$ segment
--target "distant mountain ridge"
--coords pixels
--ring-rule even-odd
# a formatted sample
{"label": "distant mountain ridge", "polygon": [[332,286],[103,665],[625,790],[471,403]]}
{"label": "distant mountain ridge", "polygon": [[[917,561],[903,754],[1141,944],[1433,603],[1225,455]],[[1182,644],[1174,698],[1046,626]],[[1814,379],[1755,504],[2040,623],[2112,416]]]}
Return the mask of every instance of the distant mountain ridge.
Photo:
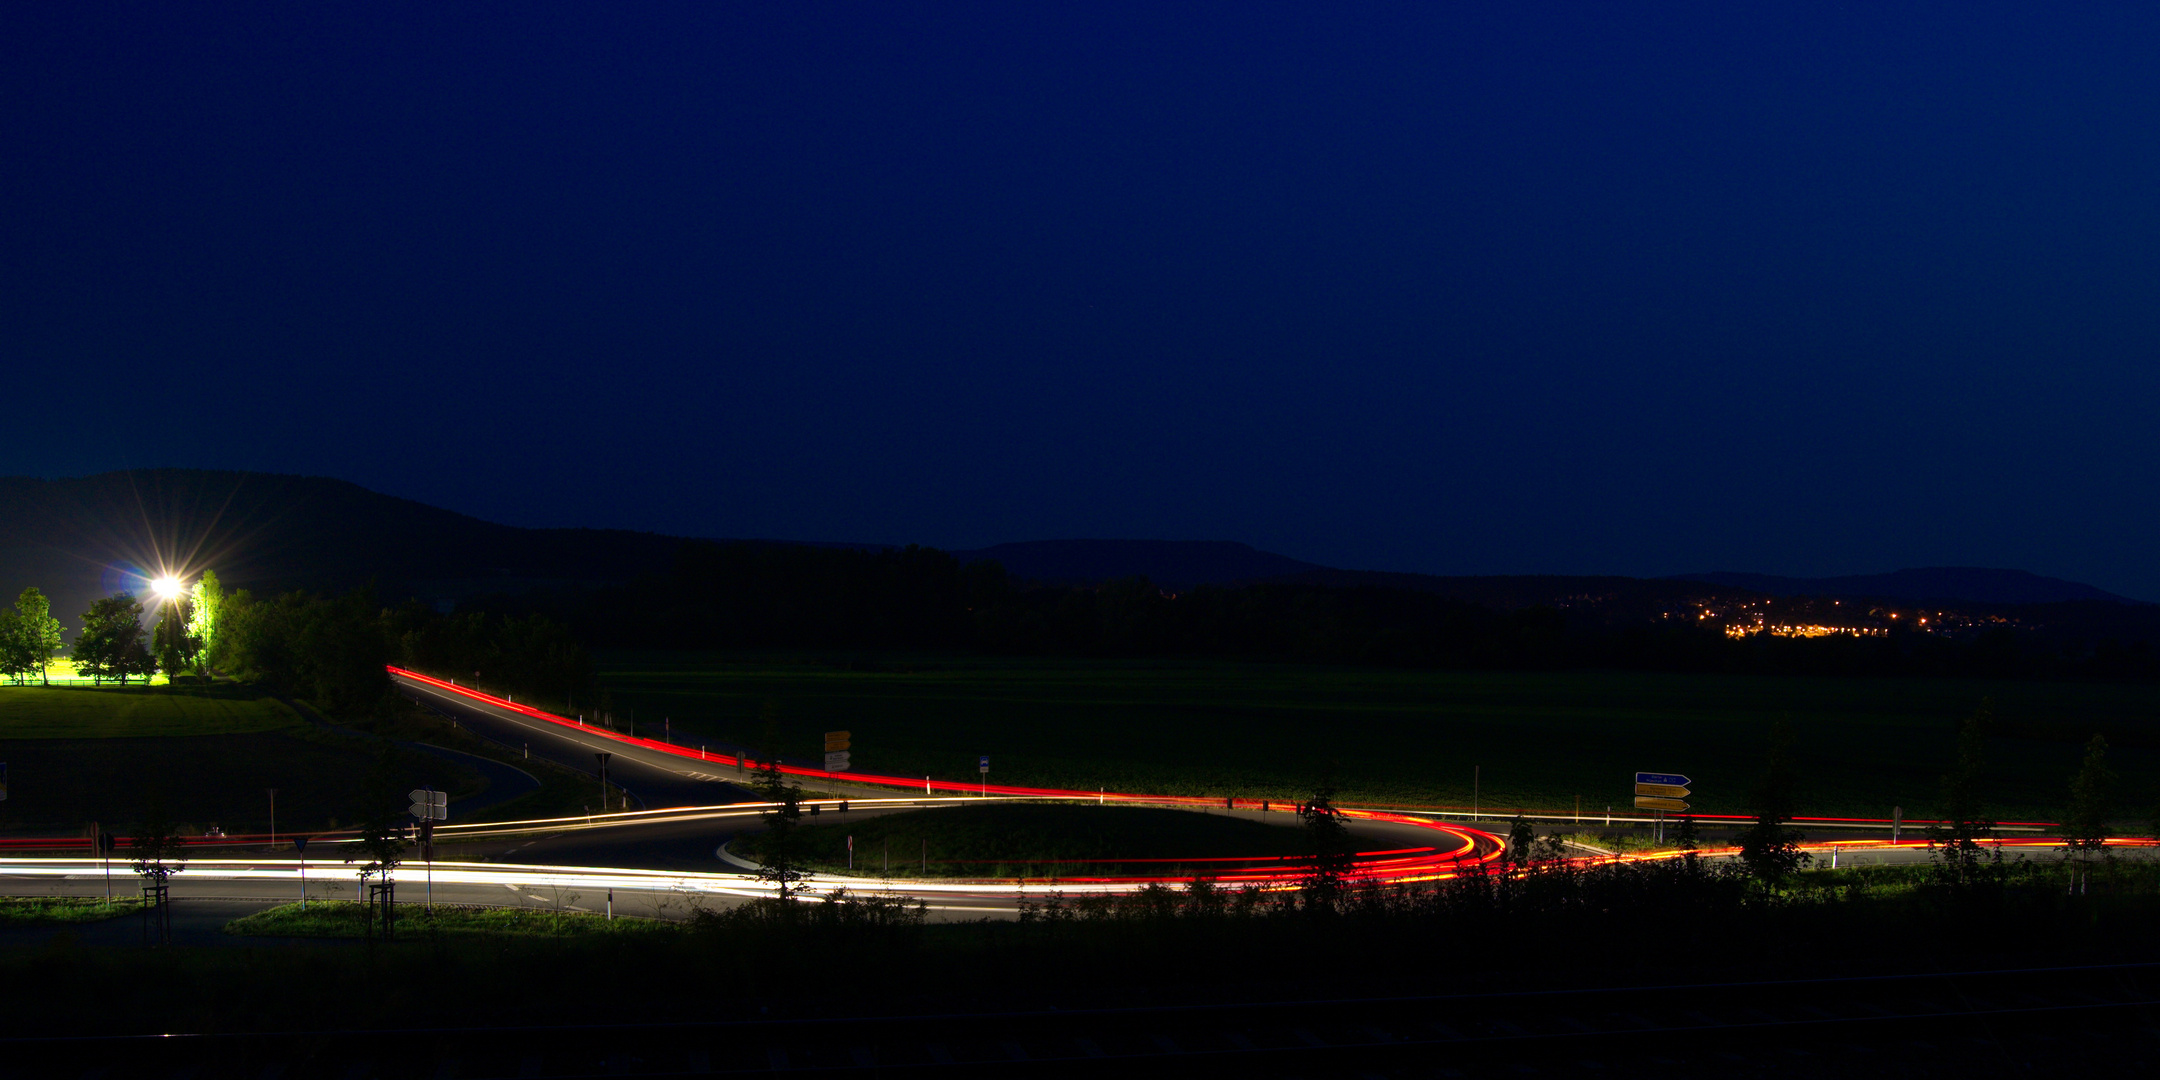
{"label": "distant mountain ridge", "polygon": [[1084,584],[1140,576],[1160,587],[1176,591],[1206,584],[1222,585],[1285,577],[1329,568],[1252,548],[1249,544],[1229,541],[1177,541],[1114,539],[1077,539],[1007,543],[984,548],[949,552],[964,561],[997,560],[1014,577],[1051,584]]}
{"label": "distant mountain ridge", "polygon": [[1676,575],[1668,580],[1694,581],[1780,596],[1852,596],[1916,602],[1938,601],[2012,605],[2096,601],[2135,604],[2144,603],[2088,585],[2019,570],[1970,567],[1908,568],[1885,574],[1808,578],[1740,572],[1717,572]]}
{"label": "distant mountain ridge", "polygon": [[[140,592],[159,560],[177,558],[180,570],[214,567],[229,588],[343,590],[373,582],[385,603],[412,597],[440,606],[483,594],[630,580],[669,571],[685,538],[624,530],[524,528],[493,523],[326,477],[154,468],[59,480],[0,477],[0,604],[29,584],[44,589],[71,634],[90,601],[123,588]],[[1820,579],[1726,572],[1653,579],[1578,575],[1446,576],[1331,568],[1229,541],[1071,539],[1021,542],[948,552],[961,560],[996,559],[1013,579],[1058,587],[1143,576],[1168,591],[1269,582],[1420,591],[1503,610],[1553,605],[1616,621],[1651,616],[1678,603],[1730,589],[1784,596],[1825,595],[2006,604],[2091,601],[2146,606],[2094,587],[2014,570],[1938,568]],[[718,540],[722,542],[879,550],[889,545],[814,541]]]}
{"label": "distant mountain ridge", "polygon": [[526,529],[494,523],[328,478],[203,470],[159,469],[116,472],[63,480],[0,477],[0,587],[9,599],[24,586],[35,585],[51,597],[54,611],[71,633],[92,599],[123,589],[142,595],[145,578],[159,570],[213,568],[228,588],[344,590],[373,581],[386,600],[448,598],[536,583],[621,579],[670,566],[681,539],[622,530]]}

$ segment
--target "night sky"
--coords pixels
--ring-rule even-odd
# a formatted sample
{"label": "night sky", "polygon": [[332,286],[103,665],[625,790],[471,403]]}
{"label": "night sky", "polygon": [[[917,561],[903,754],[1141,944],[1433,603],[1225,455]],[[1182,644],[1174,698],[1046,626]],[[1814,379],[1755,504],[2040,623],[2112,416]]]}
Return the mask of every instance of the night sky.
{"label": "night sky", "polygon": [[2155,422],[2160,371],[2160,9],[2148,5],[1470,4],[278,4],[104,6],[76,1],[0,7],[0,473],[57,477],[149,465],[323,474],[510,524],[612,526],[711,536],[915,542],[954,547],[1060,537],[1231,539],[1334,566],[1448,573],[1865,573],[1926,564],[2018,567],[2158,600]]}

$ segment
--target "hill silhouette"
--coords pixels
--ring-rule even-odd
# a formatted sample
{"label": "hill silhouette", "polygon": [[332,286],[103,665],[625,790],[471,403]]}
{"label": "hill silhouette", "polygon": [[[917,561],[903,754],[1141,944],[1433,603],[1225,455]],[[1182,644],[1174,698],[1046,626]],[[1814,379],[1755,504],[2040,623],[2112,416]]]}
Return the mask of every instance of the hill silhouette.
{"label": "hill silhouette", "polygon": [[214,569],[229,589],[343,591],[372,581],[387,600],[413,596],[440,603],[480,592],[513,591],[542,584],[625,579],[667,566],[680,542],[677,538],[621,530],[529,529],[500,525],[330,478],[157,468],[58,480],[0,477],[0,502],[9,508],[0,525],[0,587],[9,598],[27,584],[43,589],[71,634],[91,600],[124,589],[140,594],[159,570]]}
{"label": "hill silhouette", "polygon": [[950,552],[963,561],[997,560],[1013,577],[1050,584],[1087,584],[1142,575],[1158,586],[1175,591],[1205,584],[1223,585],[1284,577],[1327,568],[1228,541],[1173,541],[1114,539],[1080,539],[1005,543],[986,548]]}
{"label": "hill silhouette", "polygon": [[[595,586],[674,579],[685,538],[623,530],[522,528],[498,524],[329,478],[158,468],[59,480],[0,477],[0,598],[33,584],[45,591],[70,635],[93,599],[125,588],[140,593],[157,570],[214,568],[231,589],[341,591],[372,583],[385,604],[413,597],[441,609],[480,595],[584,592]],[[1013,587],[1092,590],[1112,581],[1144,577],[1163,591],[1180,593],[1202,586],[1276,586],[1419,593],[1502,612],[1552,607],[1578,627],[1641,624],[1698,602],[1755,598],[1837,596],[2051,608],[2027,613],[2027,620],[2142,639],[2151,607],[2082,584],[2011,570],[1940,568],[1822,579],[1722,572],[1660,579],[1575,575],[1446,576],[1330,568],[1226,541],[1076,539],[1036,541],[949,552],[959,563],[996,560]],[[763,581],[758,588],[802,601],[834,583],[790,578],[834,574],[841,564],[780,558],[759,563],[785,580]],[[716,542],[791,551],[845,549],[875,553],[892,545],[751,540]]]}
{"label": "hill silhouette", "polygon": [[1953,602],[2007,605],[2046,604],[2086,601],[2142,603],[2095,587],[2020,570],[1966,567],[1909,568],[1883,574],[1806,578],[1739,572],[1719,572],[1679,575],[1671,580],[1692,581],[1750,590],[1776,596],[1824,596],[1863,597],[1918,602]]}

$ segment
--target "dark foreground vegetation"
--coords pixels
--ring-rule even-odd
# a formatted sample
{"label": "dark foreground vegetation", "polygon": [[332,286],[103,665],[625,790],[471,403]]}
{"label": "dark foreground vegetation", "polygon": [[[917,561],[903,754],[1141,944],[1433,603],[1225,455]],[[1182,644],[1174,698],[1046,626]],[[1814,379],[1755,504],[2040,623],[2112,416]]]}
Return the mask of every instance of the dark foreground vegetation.
{"label": "dark foreground vegetation", "polygon": [[713,909],[673,928],[640,923],[636,933],[566,933],[530,913],[491,929],[475,916],[455,929],[408,916],[395,943],[204,949],[80,949],[63,932],[49,944],[0,954],[0,977],[41,992],[17,997],[4,1023],[12,1035],[401,1026],[415,1023],[408,990],[415,985],[490,988],[459,996],[455,1013],[429,1017],[462,1025],[696,1021],[869,1009],[890,1012],[1455,992],[1672,980],[1787,977],[1935,967],[2160,960],[2160,866],[2096,858],[2080,867],[2053,860],[2006,864],[1977,879],[1927,867],[1808,874],[1772,887],[1739,871],[1687,860],[1618,866],[1555,866],[1396,889],[1257,893],[1194,884],[1117,898],[1038,896],[1018,922],[928,925],[915,905],[871,897]]}

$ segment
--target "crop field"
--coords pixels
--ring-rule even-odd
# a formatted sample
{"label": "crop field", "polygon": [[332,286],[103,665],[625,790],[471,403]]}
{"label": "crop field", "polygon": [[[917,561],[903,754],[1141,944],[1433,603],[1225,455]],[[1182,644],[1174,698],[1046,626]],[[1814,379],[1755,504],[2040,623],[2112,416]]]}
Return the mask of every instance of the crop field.
{"label": "crop field", "polygon": [[1210,662],[606,653],[598,661],[613,711],[634,716],[644,732],[667,717],[678,741],[704,736],[815,761],[824,730],[852,731],[854,766],[864,771],[973,780],[978,755],[990,755],[993,783],[1281,799],[1303,798],[1331,773],[1347,802],[1456,807],[1478,803],[1486,811],[1596,812],[1629,805],[1634,770],[1681,772],[1694,779],[1693,804],[1704,813],[1739,813],[1763,765],[1773,723],[1786,722],[1803,782],[1803,814],[1887,817],[1895,805],[1912,817],[1931,814],[1958,723],[1991,700],[1995,719],[1989,797],[2001,819],[2049,819],[2060,813],[2086,740],[2098,732],[2110,738],[2123,815],[2144,818],[2160,793],[2160,688],[2145,685],[1592,672],[1426,672]]}
{"label": "crop field", "polygon": [[0,686],[0,740],[130,738],[185,735],[232,734],[280,730],[302,723],[283,703],[243,687],[223,684],[205,688],[152,686]]}

